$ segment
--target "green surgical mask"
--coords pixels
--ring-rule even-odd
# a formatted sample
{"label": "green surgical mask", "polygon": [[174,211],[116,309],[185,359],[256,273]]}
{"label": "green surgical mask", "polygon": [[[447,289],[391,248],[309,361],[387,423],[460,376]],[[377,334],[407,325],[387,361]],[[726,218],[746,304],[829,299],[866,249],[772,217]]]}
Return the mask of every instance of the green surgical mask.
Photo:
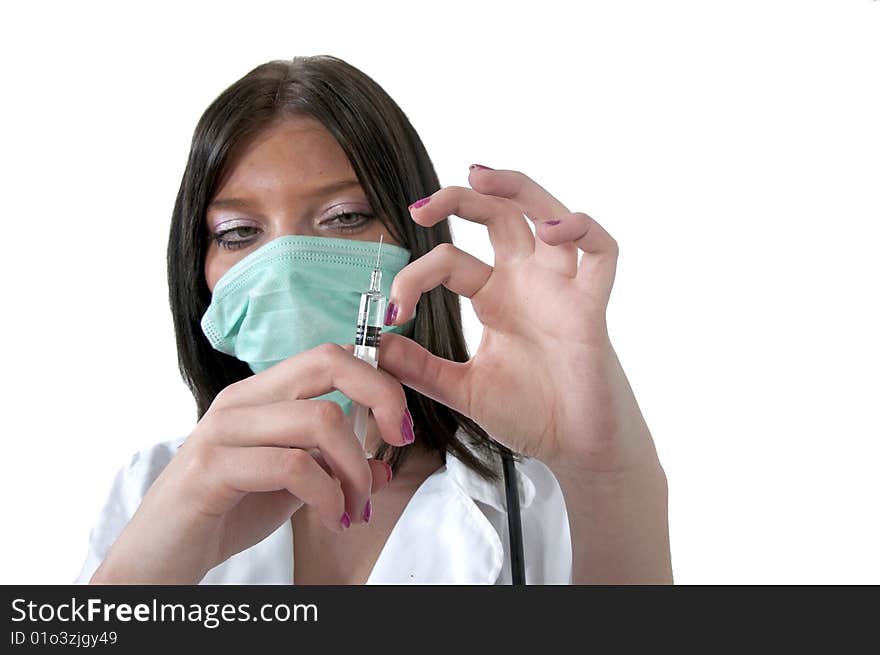
{"label": "green surgical mask", "polygon": [[[231,267],[218,281],[213,289],[211,302],[201,321],[202,330],[213,348],[247,363],[255,374],[287,358],[326,342],[354,344],[361,294],[369,289],[379,250],[379,242],[326,237],[291,235],[276,238],[248,255]],[[410,261],[410,250],[382,242],[379,266],[382,273],[381,292],[387,299],[394,276]],[[340,391],[335,390],[317,398],[333,400],[341,405],[346,414],[350,412],[352,401]],[[383,326],[382,330],[407,334],[415,317],[401,326]]]}

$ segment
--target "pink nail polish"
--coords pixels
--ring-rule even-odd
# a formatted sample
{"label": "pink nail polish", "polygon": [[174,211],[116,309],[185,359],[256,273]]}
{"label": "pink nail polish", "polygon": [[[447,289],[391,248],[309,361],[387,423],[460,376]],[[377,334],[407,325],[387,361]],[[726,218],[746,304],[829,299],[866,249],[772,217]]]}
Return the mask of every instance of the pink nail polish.
{"label": "pink nail polish", "polygon": [[562,220],[549,220],[543,222],[547,225],[556,225],[562,222],[560,221]]}
{"label": "pink nail polish", "polygon": [[363,514],[363,520],[368,523],[370,519],[371,515],[371,499],[369,499],[366,504]]}
{"label": "pink nail polish", "polygon": [[409,209],[417,209],[427,204],[430,200],[430,196],[421,199],[409,205]]}
{"label": "pink nail polish", "polygon": [[401,431],[405,444],[409,444],[413,443],[415,439],[413,427],[414,427],[413,421],[408,409],[406,409],[401,424]]}
{"label": "pink nail polish", "polygon": [[386,309],[386,312],[384,320],[384,325],[392,325],[396,319],[398,313],[398,309],[397,305],[393,303],[389,303]]}
{"label": "pink nail polish", "polygon": [[343,514],[340,519],[340,524],[344,527],[342,528],[348,529],[351,525],[351,520],[349,515],[346,510]]}
{"label": "pink nail polish", "polygon": [[492,170],[496,170],[486,166],[478,164],[472,164],[470,167],[471,170],[475,169]]}

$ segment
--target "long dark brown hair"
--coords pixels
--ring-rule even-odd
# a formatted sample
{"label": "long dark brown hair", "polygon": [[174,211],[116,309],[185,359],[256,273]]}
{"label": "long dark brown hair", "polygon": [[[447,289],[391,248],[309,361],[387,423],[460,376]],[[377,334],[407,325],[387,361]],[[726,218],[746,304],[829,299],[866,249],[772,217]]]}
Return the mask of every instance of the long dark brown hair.
{"label": "long dark brown hair", "polygon": [[[174,207],[167,253],[169,296],[174,324],[181,376],[194,395],[200,420],[222,388],[254,374],[245,363],[213,349],[201,331],[200,320],[212,298],[203,271],[208,236],[204,218],[208,203],[238,148],[277,121],[291,116],[310,116],[319,121],[335,138],[348,158],[374,212],[400,244],[418,258],[442,243],[453,243],[447,219],[427,229],[408,218],[407,205],[440,189],[439,180],[423,143],[403,111],[377,83],[355,67],[336,57],[322,55],[270,61],[256,67],[221,93],[204,112],[195,129],[187,162]],[[404,386],[418,441],[426,448],[444,453],[449,451],[486,479],[498,479],[498,471],[484,462],[497,459],[476,457],[471,448],[484,451],[480,454],[511,454],[471,419]],[[461,323],[459,296],[441,286],[421,296],[410,337],[435,355],[458,362],[469,360]],[[383,445],[376,454],[397,470],[409,450]],[[473,440],[468,448],[456,433],[460,427]]]}

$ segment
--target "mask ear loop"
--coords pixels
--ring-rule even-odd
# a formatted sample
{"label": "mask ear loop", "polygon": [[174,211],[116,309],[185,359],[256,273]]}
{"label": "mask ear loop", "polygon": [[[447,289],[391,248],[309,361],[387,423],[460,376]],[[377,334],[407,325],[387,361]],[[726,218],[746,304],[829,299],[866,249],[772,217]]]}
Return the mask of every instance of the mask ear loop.
{"label": "mask ear loop", "polygon": [[518,486],[514,462],[510,453],[502,453],[502,460],[505,480],[509,538],[511,549],[512,585],[521,586],[525,585],[524,558],[520,507]]}

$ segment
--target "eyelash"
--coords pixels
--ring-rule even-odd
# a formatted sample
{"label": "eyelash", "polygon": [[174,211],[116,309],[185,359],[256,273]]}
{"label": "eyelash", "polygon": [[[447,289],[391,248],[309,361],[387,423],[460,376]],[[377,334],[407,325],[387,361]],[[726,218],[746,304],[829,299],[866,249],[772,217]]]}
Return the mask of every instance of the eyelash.
{"label": "eyelash", "polygon": [[[258,229],[251,226],[239,226],[230,229],[211,234],[209,234],[209,239],[222,248],[230,250],[235,250],[248,246],[252,239],[231,240],[225,239],[225,235],[241,230],[249,230]],[[335,229],[347,232],[355,231],[363,227],[374,218],[372,214],[368,214],[361,212],[341,212],[331,217],[330,222],[337,219],[359,216],[364,218],[364,220],[352,225],[342,225]]]}

